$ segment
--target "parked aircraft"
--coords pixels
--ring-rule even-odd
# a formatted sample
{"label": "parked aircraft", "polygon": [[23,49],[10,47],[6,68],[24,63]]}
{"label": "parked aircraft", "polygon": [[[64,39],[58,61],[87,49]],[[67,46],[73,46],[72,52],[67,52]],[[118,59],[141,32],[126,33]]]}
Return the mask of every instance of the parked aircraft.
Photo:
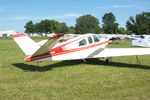
{"label": "parked aircraft", "polygon": [[131,46],[135,46],[144,47],[150,47],[150,36],[148,35],[136,35],[134,39],[132,41]]}
{"label": "parked aircraft", "polygon": [[26,35],[22,34],[17,34],[19,35],[12,35],[13,38],[19,46],[28,57],[26,59],[25,57],[25,62],[38,62],[45,61],[64,60],[85,59],[92,58],[101,58],[105,57],[107,62],[111,62],[111,57],[119,56],[123,56],[140,55],[150,54],[150,48],[106,48],[109,42],[109,39],[98,36],[100,35],[92,34],[76,35],[65,38],[65,35],[61,35],[53,34],[53,37],[52,37],[47,40],[43,42],[41,42],[42,44],[34,42],[33,40]]}

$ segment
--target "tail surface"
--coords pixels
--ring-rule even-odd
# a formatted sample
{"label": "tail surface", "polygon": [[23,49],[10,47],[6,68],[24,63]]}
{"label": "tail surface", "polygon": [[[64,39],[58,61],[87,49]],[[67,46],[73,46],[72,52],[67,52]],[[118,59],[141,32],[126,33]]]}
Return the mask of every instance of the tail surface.
{"label": "tail surface", "polygon": [[16,35],[13,35],[11,36],[19,46],[25,54],[26,55],[31,55],[35,53],[40,47],[39,45],[26,35],[24,34],[20,34]]}

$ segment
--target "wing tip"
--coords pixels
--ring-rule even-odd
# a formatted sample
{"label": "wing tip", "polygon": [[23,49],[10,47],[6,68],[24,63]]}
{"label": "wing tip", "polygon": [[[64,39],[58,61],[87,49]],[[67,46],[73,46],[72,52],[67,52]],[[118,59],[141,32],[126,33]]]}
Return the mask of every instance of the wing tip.
{"label": "wing tip", "polygon": [[22,34],[17,34],[15,35],[11,35],[12,38],[15,38],[27,36],[28,35]]}

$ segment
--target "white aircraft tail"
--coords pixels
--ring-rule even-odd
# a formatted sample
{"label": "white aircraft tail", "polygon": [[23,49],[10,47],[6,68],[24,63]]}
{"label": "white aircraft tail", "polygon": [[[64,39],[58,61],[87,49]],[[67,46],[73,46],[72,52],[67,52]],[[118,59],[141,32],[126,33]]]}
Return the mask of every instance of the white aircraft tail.
{"label": "white aircraft tail", "polygon": [[35,53],[40,47],[39,45],[26,35],[24,34],[21,34],[17,35],[12,35],[11,38],[12,36],[15,41],[26,55],[31,55]]}

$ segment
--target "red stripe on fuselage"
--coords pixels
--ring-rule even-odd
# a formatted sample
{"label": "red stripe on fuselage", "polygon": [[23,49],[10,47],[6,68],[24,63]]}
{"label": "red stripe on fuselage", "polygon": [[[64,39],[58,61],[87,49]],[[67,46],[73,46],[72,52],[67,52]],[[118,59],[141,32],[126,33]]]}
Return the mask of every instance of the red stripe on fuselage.
{"label": "red stripe on fuselage", "polygon": [[[34,60],[39,58],[39,57],[42,59],[44,59],[40,57],[42,57],[46,58],[48,57],[46,56],[51,57],[53,56],[49,56],[53,54],[55,53],[53,53],[50,54],[50,52],[54,52],[56,53],[55,54],[57,53],[64,52],[64,50],[62,50],[62,46],[63,47],[74,42],[79,40],[85,38],[85,36],[83,37],[82,37],[78,39],[71,41],[60,46],[53,48],[48,51],[50,51],[49,53],[46,53],[36,56],[32,56],[25,59],[26,62],[30,62],[32,58],[33,60],[34,58]],[[86,37],[87,37],[88,36],[86,36]]]}
{"label": "red stripe on fuselage", "polygon": [[[82,37],[75,40],[69,42],[61,45],[57,47],[51,49],[50,52],[54,52],[58,50],[59,51],[63,52],[62,48],[67,45],[77,41],[87,37],[89,36],[84,36],[86,37]],[[60,52],[55,52],[58,53]]]}
{"label": "red stripe on fuselage", "polygon": [[50,54],[43,55],[36,57],[38,56],[34,57],[29,57],[24,60],[27,62],[28,62],[42,59],[52,57],[61,55],[70,53],[79,51],[91,48],[101,45],[108,43],[110,41],[106,41],[106,42],[99,43],[88,46],[74,49],[68,50],[62,52]]}

